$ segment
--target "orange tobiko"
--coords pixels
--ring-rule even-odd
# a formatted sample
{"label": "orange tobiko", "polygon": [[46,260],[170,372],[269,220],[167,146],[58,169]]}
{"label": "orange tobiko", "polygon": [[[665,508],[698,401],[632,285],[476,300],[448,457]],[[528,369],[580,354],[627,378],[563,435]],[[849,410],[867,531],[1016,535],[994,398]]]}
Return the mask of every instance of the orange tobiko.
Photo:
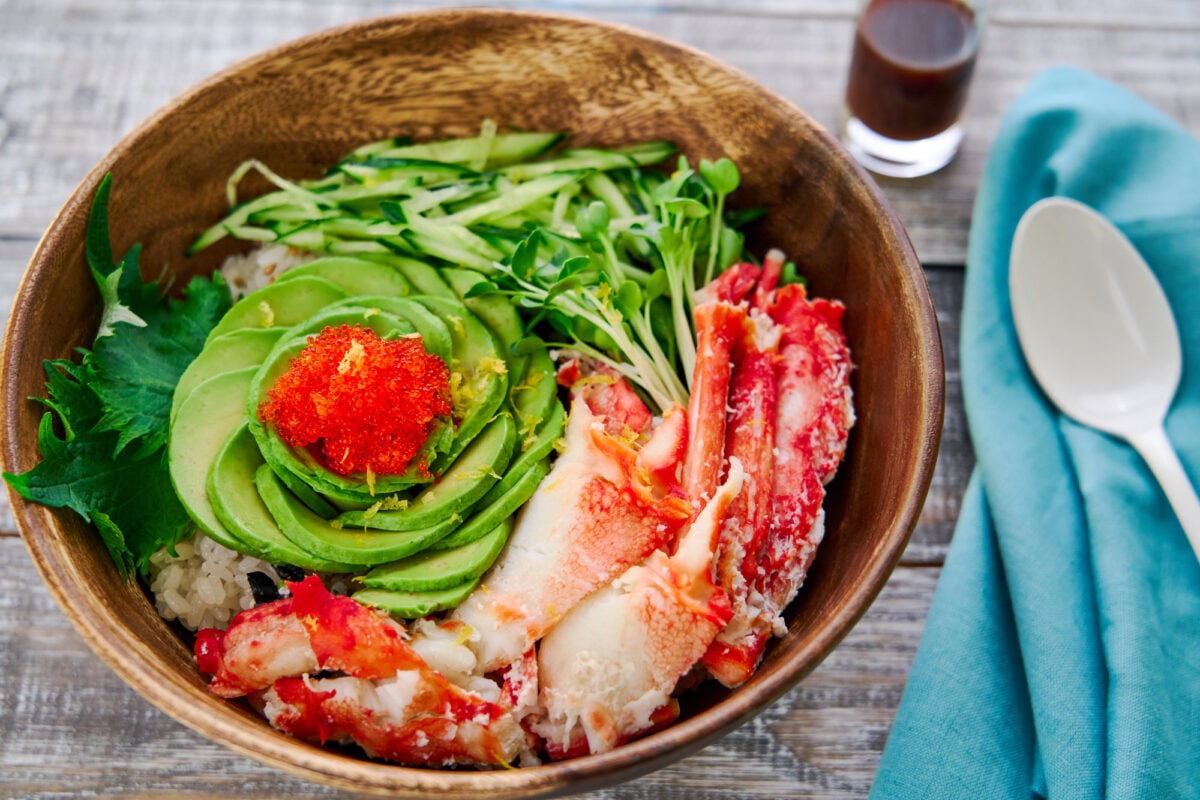
{"label": "orange tobiko", "polygon": [[[387,340],[362,326],[328,327],[311,338],[274,385],[258,410],[260,421],[273,427],[283,441],[294,447],[308,447],[328,469],[338,474],[396,475],[407,471],[436,426],[449,418],[452,408],[449,368],[441,358],[426,351],[419,335]],[[420,459],[415,466],[427,475],[427,465]]]}

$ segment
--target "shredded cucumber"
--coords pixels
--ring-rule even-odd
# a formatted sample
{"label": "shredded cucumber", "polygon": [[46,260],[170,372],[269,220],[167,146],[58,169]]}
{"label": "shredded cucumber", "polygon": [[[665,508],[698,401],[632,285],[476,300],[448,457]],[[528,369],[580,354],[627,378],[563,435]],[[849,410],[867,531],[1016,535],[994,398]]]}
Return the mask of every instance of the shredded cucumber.
{"label": "shredded cucumber", "polygon": [[[662,168],[676,151],[670,142],[654,141],[608,149],[596,147],[555,148],[565,137],[558,133],[501,133],[487,121],[477,136],[423,143],[389,139],[367,144],[349,153],[320,180],[287,181],[256,160],[245,163],[229,178],[230,214],[198,237],[189,252],[199,251],[226,237],[283,244],[311,251],[426,264],[431,268],[469,267],[489,278],[489,285],[471,290],[510,295],[523,314],[528,330],[607,362],[630,380],[660,410],[675,402],[686,403],[695,348],[690,312],[697,288],[742,254],[742,240],[723,214],[724,198],[736,186],[737,170],[726,160],[701,163],[697,172],[682,157],[671,172]],[[236,195],[240,179],[255,170],[278,189],[241,203]]]}
{"label": "shredded cucumber", "polygon": [[482,149],[484,160],[484,168],[494,168],[503,164],[532,158],[548,150],[560,142],[565,137],[562,133],[520,132],[514,133],[464,138],[421,144],[411,144],[392,139],[372,143],[359,148],[346,157],[345,161],[360,161],[372,158],[417,158],[467,166],[476,164]]}
{"label": "shredded cucumber", "polygon": [[[560,235],[579,240],[571,220],[579,208],[599,196],[613,207],[614,218],[632,219],[633,204],[619,200],[629,181],[600,180],[607,172],[660,163],[674,154],[674,146],[662,141],[614,149],[582,148],[550,152],[565,136],[560,133],[497,133],[490,123],[479,136],[416,144],[390,139],[365,145],[347,155],[324,179],[287,181],[256,160],[246,162],[230,177],[228,193],[232,208],[225,218],[201,234],[188,250],[192,255],[227,237],[283,244],[328,253],[396,253],[494,273],[494,263],[510,257],[517,243],[535,226],[547,226]],[[251,171],[264,175],[279,190],[239,203],[236,186]],[[644,245],[635,249],[645,257]]]}

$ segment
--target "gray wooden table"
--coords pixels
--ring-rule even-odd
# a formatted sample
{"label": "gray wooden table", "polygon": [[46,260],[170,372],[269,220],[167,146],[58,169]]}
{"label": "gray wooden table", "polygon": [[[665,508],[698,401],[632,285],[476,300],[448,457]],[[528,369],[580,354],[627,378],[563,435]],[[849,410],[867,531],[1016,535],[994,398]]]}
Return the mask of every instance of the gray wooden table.
{"label": "gray wooden table", "polygon": [[[987,152],[1003,111],[1032,77],[1050,64],[1071,63],[1124,84],[1200,135],[1200,1],[1177,0],[994,0],[967,115],[967,139],[959,159],[934,177],[880,183],[906,225],[927,271],[946,345],[948,402],[941,456],[920,524],[899,568],[862,622],[817,670],[755,721],[685,761],[623,786],[594,793],[593,798],[864,797],[871,783],[919,638],[973,461],[958,384],[957,344],[965,253],[972,203]],[[139,121],[195,81],[264,48],[332,25],[440,4],[355,0],[0,0],[0,313],[6,315],[28,258],[58,207],[94,162]],[[187,730],[141,699],[92,655],[51,600],[24,549],[5,501],[0,505],[0,797],[334,797],[337,792],[258,765]],[[591,16],[632,25],[700,48],[747,72],[830,127],[836,126],[858,0],[660,0],[652,6],[621,0],[561,1],[504,4]]]}

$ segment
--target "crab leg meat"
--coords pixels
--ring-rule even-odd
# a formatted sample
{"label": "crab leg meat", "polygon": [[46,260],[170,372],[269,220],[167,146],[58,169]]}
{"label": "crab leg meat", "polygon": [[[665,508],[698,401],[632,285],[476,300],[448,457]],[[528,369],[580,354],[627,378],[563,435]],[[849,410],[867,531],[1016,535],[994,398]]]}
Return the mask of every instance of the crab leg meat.
{"label": "crab leg meat", "polygon": [[538,687],[538,677],[536,648],[531,647],[521,658],[500,671],[502,687],[501,702],[507,704],[518,721],[522,721],[537,709]]}
{"label": "crab leg meat", "polygon": [[755,564],[765,542],[772,516],[771,487],[774,472],[777,395],[774,371],[778,353],[779,329],[766,316],[755,313],[748,317],[744,334],[737,344],[736,363],[731,381],[726,443],[726,459],[738,458],[746,472],[748,484],[733,503],[722,528],[717,557],[717,574],[728,591],[736,579],[731,574],[735,569],[748,581],[758,573]]}
{"label": "crab leg meat", "polygon": [[347,597],[331,595],[316,575],[289,585],[293,596],[247,610],[235,616],[227,630],[206,629],[198,632],[195,650],[201,670],[213,675],[212,690],[225,698],[253,694],[271,723],[280,730],[313,741],[355,742],[370,754],[411,765],[508,764],[527,746],[524,734],[505,707],[457,686],[426,664],[404,639],[406,632],[398,624]]}
{"label": "crab leg meat", "polygon": [[628,383],[614,370],[603,364],[582,364],[579,359],[571,359],[562,365],[557,372],[557,383],[570,389],[573,398],[578,397],[584,400],[595,417],[604,424],[604,430],[615,436],[639,436],[648,432],[652,424],[653,416],[645,404]]}
{"label": "crab leg meat", "polygon": [[[578,602],[657,549],[673,541],[692,516],[691,506],[671,468],[686,444],[686,420],[681,407],[668,415],[640,450],[626,437],[607,432],[607,420],[594,414],[583,394],[577,392],[572,402],[562,455],[519,515],[505,550],[478,588],[454,611],[452,619],[468,624],[480,635],[473,643],[483,672],[510,666]],[[606,385],[620,392],[623,381]],[[599,392],[603,383],[589,387]]]}
{"label": "crab leg meat", "polygon": [[764,314],[754,310],[747,318],[744,333],[735,346],[735,363],[729,398],[729,413],[725,446],[726,458],[740,460],[746,474],[746,485],[731,506],[722,526],[714,563],[715,579],[730,596],[734,612],[732,621],[718,636],[702,662],[713,676],[727,685],[736,685],[745,679],[745,669],[740,659],[729,662],[728,654],[759,616],[758,599],[753,587],[758,578],[760,556],[767,540],[772,518],[772,482],[774,473],[777,400],[775,369],[781,330]]}
{"label": "crab leg meat", "polygon": [[841,323],[845,308],[839,302],[820,299],[809,300],[802,286],[792,285],[779,288],[771,315],[784,327],[778,373],[780,401],[776,446],[781,454],[772,487],[776,511],[764,557],[764,567],[759,584],[777,632],[784,628],[780,613],[793,600],[801,585],[823,533],[824,485],[831,480],[846,451],[849,430],[855,422],[850,381],[852,363]]}
{"label": "crab leg meat", "polygon": [[746,314],[745,306],[719,300],[701,304],[693,311],[697,332],[697,358],[688,409],[688,425],[690,437],[684,463],[683,486],[698,512],[713,494],[719,484],[724,451],[728,394],[732,368],[731,359],[735,342],[741,335]]}
{"label": "crab leg meat", "polygon": [[749,262],[739,262],[732,265],[697,292],[697,305],[720,300],[735,305],[746,299],[760,277],[761,268]]}
{"label": "crab leg meat", "polygon": [[531,726],[542,737],[552,757],[604,752],[671,719],[679,713],[671,695],[681,678],[690,671],[732,614],[725,592],[709,579],[713,549],[724,514],[742,487],[742,469],[734,459],[728,477],[685,534],[672,557],[657,549],[644,563],[632,567],[578,605],[544,636],[538,652],[542,704],[546,717]]}
{"label": "crab leg meat", "polygon": [[781,278],[785,259],[785,255],[780,249],[770,249],[764,259],[761,273],[754,288],[754,306],[761,311],[766,312],[774,298],[775,291]]}
{"label": "crab leg meat", "polygon": [[781,614],[798,592],[824,533],[824,484],[831,479],[844,454],[849,429],[854,421],[849,380],[851,361],[841,325],[844,306],[820,299],[809,301],[802,286],[789,284],[776,290],[768,309],[782,331],[775,373],[778,396],[774,442],[775,461],[770,477],[770,524],[763,546],[742,574],[751,579],[748,593],[752,602],[746,614],[737,613],[703,661],[713,675],[727,686],[738,686],[753,673],[771,635],[787,632]]}

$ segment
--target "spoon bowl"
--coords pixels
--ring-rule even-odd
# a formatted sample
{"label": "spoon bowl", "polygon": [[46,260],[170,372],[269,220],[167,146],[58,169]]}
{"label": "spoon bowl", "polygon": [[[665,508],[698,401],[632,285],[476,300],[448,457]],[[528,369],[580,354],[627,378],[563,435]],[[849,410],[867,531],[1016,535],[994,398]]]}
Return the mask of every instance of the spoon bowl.
{"label": "spoon bowl", "polygon": [[1050,197],[1028,208],[1016,228],[1011,251],[1009,281],[1014,324],[1029,368],[1047,395],[1065,414],[1083,424],[1127,440],[1143,456],[1163,489],[1200,559],[1200,502],[1162,426],[1183,372],[1180,339],[1170,305],[1151,269],[1127,238],[1102,215],[1082,203],[1063,197]]}

